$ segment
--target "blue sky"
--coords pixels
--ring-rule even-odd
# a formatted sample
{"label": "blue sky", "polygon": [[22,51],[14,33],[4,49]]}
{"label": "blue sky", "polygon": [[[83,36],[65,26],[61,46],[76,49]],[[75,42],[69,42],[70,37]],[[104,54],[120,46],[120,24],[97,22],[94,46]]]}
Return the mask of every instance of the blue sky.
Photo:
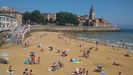
{"label": "blue sky", "polygon": [[[91,4],[91,0],[0,0],[0,6],[7,6],[16,8],[17,10],[22,12],[27,11],[31,11],[37,9],[41,11],[42,12],[52,12],[54,13],[62,11],[66,11],[74,13],[78,15],[82,15],[89,14],[89,12]],[[111,22],[111,23],[115,25],[119,25],[121,27],[132,28],[133,30],[133,0],[94,0],[94,6],[96,11],[96,15],[97,17],[101,17],[106,19]]]}

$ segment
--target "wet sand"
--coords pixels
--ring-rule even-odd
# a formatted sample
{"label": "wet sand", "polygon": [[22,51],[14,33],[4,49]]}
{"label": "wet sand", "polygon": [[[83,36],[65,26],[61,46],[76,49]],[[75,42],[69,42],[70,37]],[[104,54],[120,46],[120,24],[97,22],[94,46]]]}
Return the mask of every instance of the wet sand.
{"label": "wet sand", "polygon": [[[29,37],[24,41],[29,41],[29,45],[31,46],[25,48],[19,45],[18,46],[16,45],[10,48],[0,48],[0,53],[2,52],[6,52],[9,54],[9,58],[10,62],[8,65],[4,64],[0,64],[0,75],[8,75],[8,71],[7,73],[6,71],[10,65],[16,70],[14,73],[14,75],[22,75],[25,68],[28,68],[33,70],[34,75],[68,75],[74,71],[75,71],[76,68],[84,68],[89,71],[89,75],[101,75],[101,73],[97,72],[92,72],[97,68],[97,64],[102,64],[105,71],[106,73],[107,71],[107,75],[118,75],[119,72],[123,72],[122,73],[121,75],[133,75],[133,54],[131,53],[130,52],[130,57],[126,57],[123,55],[129,52],[125,49],[119,48],[112,49],[111,47],[102,45],[98,45],[99,48],[98,51],[95,51],[95,47],[96,47],[95,43],[91,43],[87,42],[81,40],[71,39],[68,37],[64,37],[63,35],[63,39],[59,39],[58,36],[59,35],[64,33],[56,32],[35,32],[31,34],[31,37]],[[24,62],[26,58],[30,53],[32,51],[34,51],[36,53],[36,57],[38,57],[38,55],[41,59],[40,64],[31,65],[27,64],[28,65],[24,64]],[[53,65],[54,61],[58,61],[56,60],[60,60],[64,63],[64,67],[54,72],[50,72],[49,73],[48,68]],[[89,58],[85,58],[81,57],[83,53],[83,49],[86,48],[92,48],[90,47],[94,47],[91,51]],[[62,51],[66,50],[70,50],[72,51],[68,52],[68,56],[64,57],[62,57],[58,56],[62,53],[57,53],[57,50],[61,50]],[[70,62],[71,57],[72,58],[78,59],[82,61],[82,63],[78,64]],[[44,48],[44,52],[42,52],[41,53],[40,48],[37,47],[39,43],[41,43],[43,48]],[[116,66],[111,64],[114,62],[114,61],[120,64],[122,66]],[[51,46],[55,49],[53,51],[49,51],[49,48],[47,48]],[[46,34],[46,36],[40,37],[40,36],[44,34]],[[82,47],[79,47],[80,44],[82,44]],[[66,39],[66,44],[65,42]]]}

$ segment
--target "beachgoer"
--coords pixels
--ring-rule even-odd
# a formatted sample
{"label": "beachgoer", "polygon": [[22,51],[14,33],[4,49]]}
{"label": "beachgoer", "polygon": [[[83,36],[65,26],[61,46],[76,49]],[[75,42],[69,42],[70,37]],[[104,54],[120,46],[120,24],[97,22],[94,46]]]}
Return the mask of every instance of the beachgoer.
{"label": "beachgoer", "polygon": [[61,55],[63,57],[67,56],[68,55],[66,51],[63,51]]}
{"label": "beachgoer", "polygon": [[9,66],[8,71],[9,71],[9,75],[14,75],[14,71],[16,71],[12,69],[12,66]]}
{"label": "beachgoer", "polygon": [[57,49],[57,53],[61,53],[61,50]]}
{"label": "beachgoer", "polygon": [[88,59],[90,52],[90,50],[87,50],[86,52],[87,56],[86,56]]}
{"label": "beachgoer", "polygon": [[38,48],[41,48],[42,46],[41,42],[40,44],[39,42]]}
{"label": "beachgoer", "polygon": [[30,69],[29,75],[33,75],[33,71],[31,70]]}
{"label": "beachgoer", "polygon": [[115,62],[114,61],[112,65],[119,66],[120,66],[120,64]]}
{"label": "beachgoer", "polygon": [[60,68],[59,64],[57,63],[59,62],[54,62],[53,66],[51,66],[52,70],[53,71],[54,71]]}
{"label": "beachgoer", "polygon": [[26,75],[25,71],[24,73],[23,71],[23,75]]}
{"label": "beachgoer", "polygon": [[52,45],[51,47],[50,45],[49,50],[52,51],[53,49]]}
{"label": "beachgoer", "polygon": [[79,68],[79,74],[82,74],[82,70],[83,69]]}
{"label": "beachgoer", "polygon": [[38,64],[40,64],[40,58],[39,56],[37,60]]}
{"label": "beachgoer", "polygon": [[35,56],[33,54],[31,57],[31,64],[35,64]]}
{"label": "beachgoer", "polygon": [[119,72],[119,75],[123,74],[121,73],[123,72]]}
{"label": "beachgoer", "polygon": [[88,70],[87,70],[85,75],[89,75],[88,72]]}
{"label": "beachgoer", "polygon": [[54,62],[53,67],[59,67],[59,66],[58,62]]}
{"label": "beachgoer", "polygon": [[88,58],[89,56],[90,51],[86,49],[84,49],[83,53],[83,57]]}
{"label": "beachgoer", "polygon": [[64,67],[64,66],[63,62],[59,61],[58,62],[60,68],[63,67]]}
{"label": "beachgoer", "polygon": [[130,57],[129,53],[128,53],[123,56],[127,57]]}
{"label": "beachgoer", "polygon": [[103,65],[99,64],[97,65],[97,69],[94,70],[94,72],[101,72],[102,70],[102,66]]}
{"label": "beachgoer", "polygon": [[83,68],[83,72],[82,70],[83,75],[85,74],[85,68]]}
{"label": "beachgoer", "polygon": [[29,75],[28,68],[25,68],[25,71],[23,72],[25,75]]}
{"label": "beachgoer", "polygon": [[79,69],[80,68],[76,68],[76,71],[74,73],[77,75],[79,75],[80,74]]}
{"label": "beachgoer", "polygon": [[39,50],[42,52],[44,52],[44,49],[42,48]]}

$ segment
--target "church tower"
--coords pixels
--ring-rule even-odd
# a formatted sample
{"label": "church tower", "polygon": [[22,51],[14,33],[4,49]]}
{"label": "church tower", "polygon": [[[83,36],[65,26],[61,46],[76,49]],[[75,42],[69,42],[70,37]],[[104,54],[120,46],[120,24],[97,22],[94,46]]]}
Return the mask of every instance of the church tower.
{"label": "church tower", "polygon": [[93,0],[92,1],[91,8],[89,14],[89,19],[92,20],[96,19],[95,11],[94,7],[94,3]]}

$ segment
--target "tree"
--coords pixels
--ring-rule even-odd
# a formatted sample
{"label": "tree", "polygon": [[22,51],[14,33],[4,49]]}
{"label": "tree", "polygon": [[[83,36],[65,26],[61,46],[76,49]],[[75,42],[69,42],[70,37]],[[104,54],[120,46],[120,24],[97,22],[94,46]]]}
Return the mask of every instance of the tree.
{"label": "tree", "polygon": [[41,11],[35,10],[31,13],[31,21],[38,24],[42,24],[44,22],[44,18],[42,14],[39,12]]}
{"label": "tree", "polygon": [[28,20],[31,20],[31,13],[27,12],[26,11],[23,15],[23,23],[26,24]]}
{"label": "tree", "polygon": [[78,25],[79,23],[77,16],[78,15],[72,14],[74,13],[64,12],[60,12],[56,14],[56,23],[60,25],[64,25],[68,24],[73,25]]}
{"label": "tree", "polygon": [[47,24],[48,22],[48,20],[43,16],[45,15],[41,14],[41,12],[37,10],[32,11],[31,13],[29,12],[25,12],[23,15],[23,24],[27,24],[25,23],[30,22],[30,24]]}

